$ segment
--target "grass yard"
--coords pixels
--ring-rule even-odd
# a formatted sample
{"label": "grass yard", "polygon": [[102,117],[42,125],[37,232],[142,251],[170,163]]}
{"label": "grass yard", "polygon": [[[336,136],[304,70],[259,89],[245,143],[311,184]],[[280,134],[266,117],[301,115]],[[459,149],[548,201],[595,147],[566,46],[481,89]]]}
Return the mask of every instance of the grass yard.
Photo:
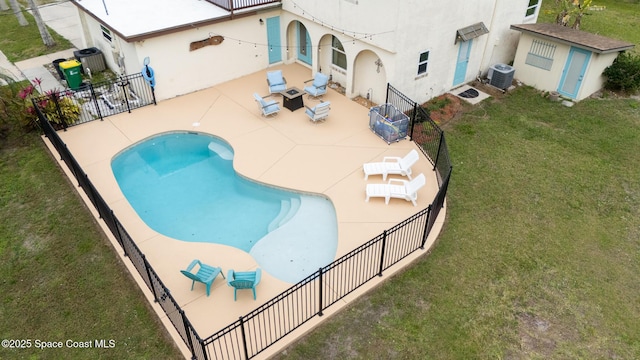
{"label": "grass yard", "polygon": [[[499,99],[491,98],[445,126],[454,169],[448,195],[448,221],[432,253],[335,316],[276,358],[281,359],[446,359],[502,358],[513,359],[640,359],[640,165],[640,102],[628,99],[586,99],[569,109],[542,97],[537,91],[524,87]],[[51,158],[38,135],[22,133],[14,128],[0,146],[0,227],[0,336],[4,339],[31,339],[32,349],[21,350],[0,348],[0,359],[96,359],[174,359],[182,358],[73,188]],[[640,7],[636,0],[597,1],[607,9],[584,17],[582,29],[640,44],[637,19]],[[32,29],[10,38],[0,35],[0,48],[13,62],[71,47],[60,40],[60,48],[45,49],[34,24]],[[35,341],[92,341],[115,340],[115,348],[34,350]],[[17,21],[10,15],[0,20],[0,34],[17,34]],[[551,16],[543,11],[551,1],[544,1],[541,22]]]}
{"label": "grass yard", "polygon": [[557,359],[640,358],[640,172],[640,103],[636,100],[586,100],[570,108],[548,100],[531,88],[521,88],[503,99],[486,101],[446,127],[447,138],[454,164],[453,176],[448,195],[448,222],[432,254],[340,313],[281,355],[278,359]]}
{"label": "grass yard", "polygon": [[25,17],[30,24],[25,27],[20,27],[16,18],[11,10],[0,11],[0,50],[5,54],[9,61],[16,62],[43,55],[72,48],[74,47],[69,41],[61,36],[49,27],[49,31],[56,43],[55,47],[48,48],[43,44],[33,16],[27,12],[23,11]]}
{"label": "grass yard", "polygon": [[[174,359],[182,358],[135,283],[96,224],[80,198],[45,148],[39,135],[28,134],[12,145],[0,150],[0,245],[0,288],[2,304],[0,308],[0,339],[31,339],[32,349],[0,349],[0,359],[58,359],[62,358],[85,359],[107,358]],[[48,350],[34,349],[35,341],[93,341],[101,339],[115,340],[115,347],[111,349],[73,349],[67,348]]]}
{"label": "grass yard", "polygon": [[[588,10],[582,20],[580,29],[589,32],[631,42],[637,45],[635,48],[629,51],[640,53],[640,32],[638,30],[640,11],[640,1],[636,0],[593,0],[593,5],[605,8],[602,10]],[[545,23],[554,23],[556,14],[553,10],[554,0],[543,0],[538,22]]]}
{"label": "grass yard", "polygon": [[[76,192],[47,150],[38,134],[25,132],[20,126],[15,102],[17,89],[13,94],[8,86],[0,87],[0,98],[12,101],[0,102],[0,228],[0,339],[23,340],[22,344],[31,348],[19,349],[0,347],[0,359],[183,359],[148,303]],[[59,48],[46,49],[42,43],[35,24],[31,18],[29,28],[16,31],[17,23],[14,16],[2,16],[0,23],[0,49],[14,61],[72,47],[67,41],[59,41]],[[37,342],[62,342],[62,349],[35,349]],[[113,348],[99,349],[94,346],[101,341]],[[94,348],[69,348],[89,344]],[[12,34],[11,40],[4,34]]]}
{"label": "grass yard", "polygon": [[[489,99],[444,127],[454,167],[448,194],[448,220],[433,253],[341,312],[279,355],[278,359],[640,359],[640,158],[640,101],[630,99],[587,99],[569,108],[543,98],[536,90],[524,87],[499,99]],[[640,5],[637,1],[609,1],[595,3],[607,7],[604,11],[592,12],[581,22],[584,30],[640,44],[640,34],[637,30]],[[552,22],[556,15],[541,13],[540,22]],[[543,12],[553,2],[543,1]]]}

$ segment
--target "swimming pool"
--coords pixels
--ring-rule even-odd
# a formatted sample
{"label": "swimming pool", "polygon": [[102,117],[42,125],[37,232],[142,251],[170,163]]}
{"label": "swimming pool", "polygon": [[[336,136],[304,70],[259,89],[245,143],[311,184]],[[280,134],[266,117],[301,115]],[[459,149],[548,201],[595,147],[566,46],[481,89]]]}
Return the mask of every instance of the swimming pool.
{"label": "swimming pool", "polygon": [[335,210],[330,200],[322,196],[291,191],[261,184],[238,175],[233,168],[233,149],[223,140],[207,134],[188,132],[173,133],[155,136],[132,146],[115,156],[111,163],[112,170],[121,190],[140,218],[152,229],[166,236],[184,241],[216,243],[235,247],[252,255],[261,268],[281,280],[294,283],[333,261],[337,248],[337,220]]}

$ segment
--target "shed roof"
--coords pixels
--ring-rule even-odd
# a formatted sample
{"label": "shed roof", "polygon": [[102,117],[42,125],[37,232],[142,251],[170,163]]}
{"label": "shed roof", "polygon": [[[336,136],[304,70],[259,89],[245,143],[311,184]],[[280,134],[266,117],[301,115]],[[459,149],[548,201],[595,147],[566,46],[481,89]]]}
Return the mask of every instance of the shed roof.
{"label": "shed roof", "polygon": [[542,23],[535,24],[517,24],[511,25],[511,29],[531,34],[535,36],[546,38],[571,44],[591,51],[597,53],[606,53],[617,52],[633,48],[635,44],[579,30],[574,29],[556,24]]}

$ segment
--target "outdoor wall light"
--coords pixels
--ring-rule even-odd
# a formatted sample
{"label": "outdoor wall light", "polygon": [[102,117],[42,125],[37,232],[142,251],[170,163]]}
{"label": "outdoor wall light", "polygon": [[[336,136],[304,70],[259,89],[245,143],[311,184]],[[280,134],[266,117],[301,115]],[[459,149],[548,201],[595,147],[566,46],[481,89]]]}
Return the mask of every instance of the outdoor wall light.
{"label": "outdoor wall light", "polygon": [[261,17],[259,20],[260,25],[263,25],[264,23],[264,21]]}

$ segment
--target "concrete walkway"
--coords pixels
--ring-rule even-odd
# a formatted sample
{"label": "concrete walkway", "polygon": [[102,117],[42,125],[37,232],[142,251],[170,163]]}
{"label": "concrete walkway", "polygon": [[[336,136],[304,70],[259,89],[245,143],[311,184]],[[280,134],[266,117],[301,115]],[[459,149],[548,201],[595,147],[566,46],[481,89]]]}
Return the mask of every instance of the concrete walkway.
{"label": "concrete walkway", "polygon": [[74,57],[73,52],[80,48],[84,48],[83,43],[82,34],[77,11],[74,5],[69,2],[53,3],[39,7],[41,16],[47,25],[56,32],[71,42],[75,47],[70,49],[14,63],[11,63],[4,54],[0,51],[0,71],[4,74],[8,75],[17,81],[28,80],[33,83],[33,80],[40,79],[41,81],[38,91],[45,92],[55,89],[66,89],[66,84],[50,73],[43,65],[52,64],[55,59],[69,59]]}

